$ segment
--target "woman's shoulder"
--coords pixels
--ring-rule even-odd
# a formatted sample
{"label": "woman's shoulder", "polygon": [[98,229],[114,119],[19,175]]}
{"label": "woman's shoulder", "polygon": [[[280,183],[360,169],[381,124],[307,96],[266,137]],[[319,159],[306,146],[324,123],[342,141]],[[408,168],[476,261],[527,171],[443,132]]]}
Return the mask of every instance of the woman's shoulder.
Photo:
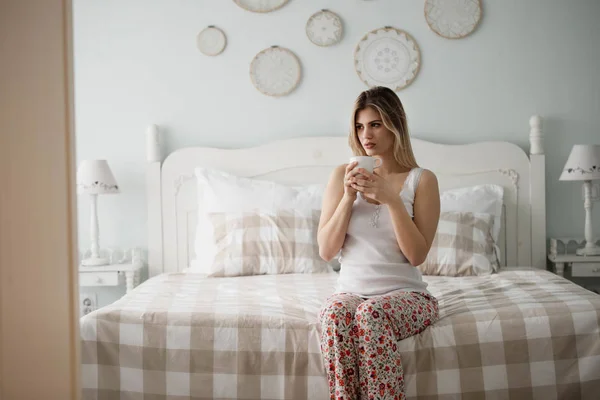
{"label": "woman's shoulder", "polygon": [[330,187],[343,186],[343,183],[345,175],[345,171],[348,164],[342,164],[333,168],[333,169],[330,174],[328,186]]}
{"label": "woman's shoulder", "polygon": [[346,164],[341,164],[335,167],[332,172],[332,177],[338,177],[342,176],[342,178],[345,174],[346,169],[348,165],[348,163],[344,163]]}
{"label": "woman's shoulder", "polygon": [[418,167],[414,169],[419,173],[421,179],[432,180],[433,180],[437,181],[437,177],[434,172],[426,168]]}
{"label": "woman's shoulder", "polygon": [[419,174],[419,178],[415,187],[415,192],[426,192],[439,191],[438,184],[438,180],[436,174],[432,171],[428,169],[424,168],[420,168]]}

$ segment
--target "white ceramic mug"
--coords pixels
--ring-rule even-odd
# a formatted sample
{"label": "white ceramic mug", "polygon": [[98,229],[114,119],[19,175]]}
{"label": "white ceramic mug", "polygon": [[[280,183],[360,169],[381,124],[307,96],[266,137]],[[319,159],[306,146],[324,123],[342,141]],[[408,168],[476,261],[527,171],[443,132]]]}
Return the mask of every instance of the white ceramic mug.
{"label": "white ceramic mug", "polygon": [[355,162],[359,163],[354,168],[362,168],[369,172],[369,173],[373,173],[373,169],[380,167],[382,163],[382,160],[378,158],[369,156],[355,156],[350,158],[350,163]]}

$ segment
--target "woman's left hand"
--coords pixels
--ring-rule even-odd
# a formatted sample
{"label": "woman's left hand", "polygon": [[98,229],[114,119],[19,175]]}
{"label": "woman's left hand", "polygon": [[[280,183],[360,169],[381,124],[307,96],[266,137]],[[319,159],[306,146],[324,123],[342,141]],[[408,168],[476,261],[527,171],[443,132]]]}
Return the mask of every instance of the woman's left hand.
{"label": "woman's left hand", "polygon": [[352,182],[351,187],[363,194],[363,196],[376,201],[381,204],[388,204],[398,198],[398,194],[394,192],[386,180],[376,173],[370,173],[361,167],[358,171],[360,173],[354,177]]}

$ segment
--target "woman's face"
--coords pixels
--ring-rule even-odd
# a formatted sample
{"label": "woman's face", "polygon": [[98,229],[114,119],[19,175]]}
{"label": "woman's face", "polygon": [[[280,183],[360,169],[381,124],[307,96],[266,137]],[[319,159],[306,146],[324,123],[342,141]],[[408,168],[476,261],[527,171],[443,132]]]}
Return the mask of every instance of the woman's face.
{"label": "woman's face", "polygon": [[379,156],[393,151],[393,144],[394,134],[384,126],[380,115],[378,111],[371,107],[367,107],[356,113],[355,127],[358,138],[367,155],[372,156]]}

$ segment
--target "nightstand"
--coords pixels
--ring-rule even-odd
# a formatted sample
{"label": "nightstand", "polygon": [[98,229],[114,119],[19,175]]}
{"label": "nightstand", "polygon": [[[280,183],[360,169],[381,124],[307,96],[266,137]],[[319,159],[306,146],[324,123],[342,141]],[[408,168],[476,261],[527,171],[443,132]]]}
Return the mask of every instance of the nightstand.
{"label": "nightstand", "polygon": [[548,256],[548,260],[554,264],[556,274],[565,277],[565,267],[569,267],[572,277],[590,278],[591,277],[600,277],[600,256],[581,256],[575,254],[576,249],[584,246],[585,242],[583,238],[563,237],[558,238],[550,238],[550,247]]}
{"label": "nightstand", "polygon": [[565,266],[566,267],[570,268],[572,277],[600,277],[600,256],[580,256],[572,254],[549,254],[548,258],[550,262],[554,263],[556,274],[564,277]]}
{"label": "nightstand", "polygon": [[135,262],[137,263],[120,264],[116,264],[101,266],[79,266],[79,286],[117,286],[121,284],[121,277],[124,277],[126,288],[126,292],[128,293],[140,283],[140,273],[142,266],[142,262]]}

